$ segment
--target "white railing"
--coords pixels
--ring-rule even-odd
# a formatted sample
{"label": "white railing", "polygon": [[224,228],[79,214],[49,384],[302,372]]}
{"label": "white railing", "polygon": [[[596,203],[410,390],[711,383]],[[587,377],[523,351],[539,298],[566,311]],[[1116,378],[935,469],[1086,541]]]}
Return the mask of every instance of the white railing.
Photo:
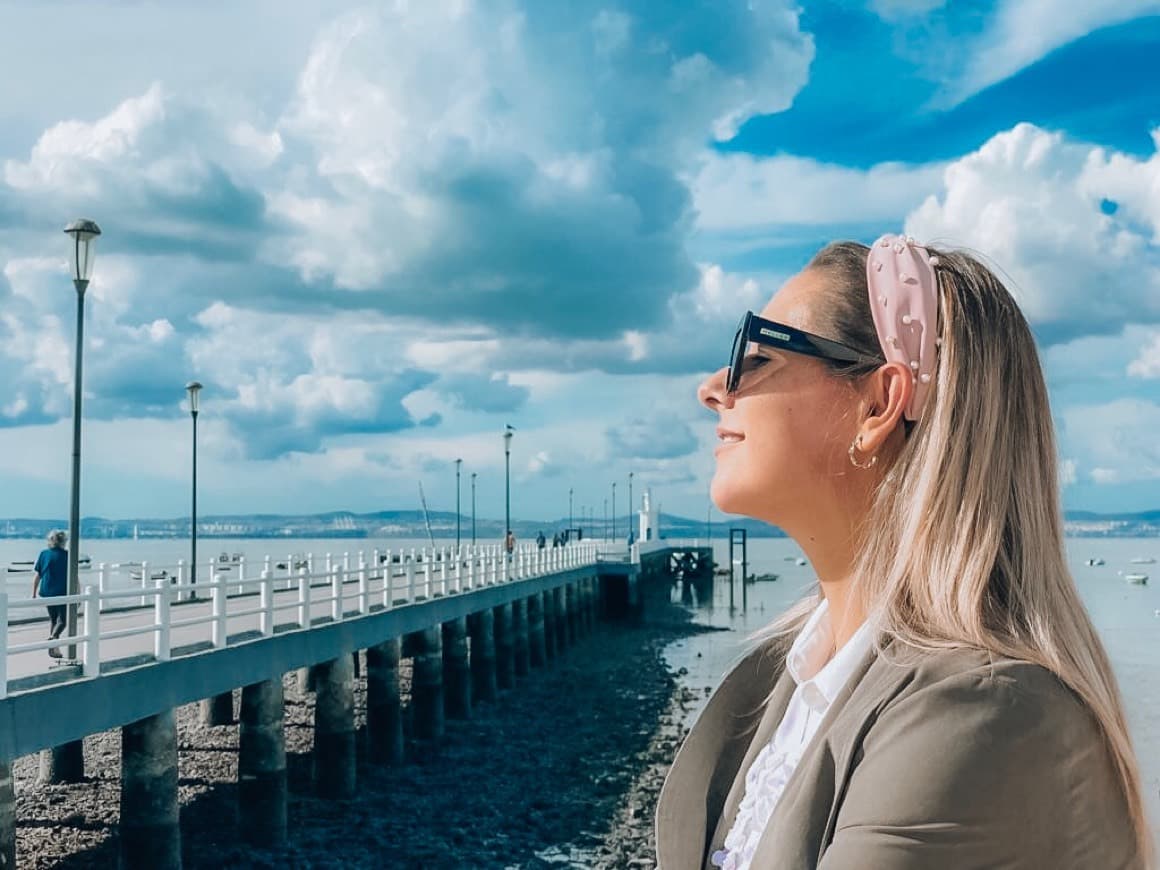
{"label": "white railing", "polygon": [[[141,587],[112,589],[87,584],[79,595],[17,600],[0,591],[0,699],[7,696],[8,678],[46,672],[28,657],[55,647],[78,647],[82,676],[99,677],[103,650],[110,660],[145,654],[160,662],[170,660],[176,638],[181,646],[208,642],[214,649],[227,646],[231,632],[245,640],[273,635],[277,624],[309,630],[320,617],[331,622],[507,582],[517,582],[598,562],[602,548],[586,541],[557,548],[518,547],[509,557],[497,546],[428,549],[398,553],[374,551],[372,562],[359,552],[353,562],[346,552],[339,561],[328,554],[315,566],[313,556],[278,564],[267,557],[259,576],[246,576],[241,569],[233,577],[220,570],[195,584],[167,572],[154,574],[143,564],[141,576],[151,581]],[[9,625],[9,617],[25,611],[42,611],[48,603],[78,606],[79,633],[54,640],[24,640],[20,637],[42,630],[45,619]],[[110,646],[109,642],[127,639],[134,641]],[[21,665],[21,674],[14,673],[14,663]],[[289,621],[278,617],[291,611]]]}

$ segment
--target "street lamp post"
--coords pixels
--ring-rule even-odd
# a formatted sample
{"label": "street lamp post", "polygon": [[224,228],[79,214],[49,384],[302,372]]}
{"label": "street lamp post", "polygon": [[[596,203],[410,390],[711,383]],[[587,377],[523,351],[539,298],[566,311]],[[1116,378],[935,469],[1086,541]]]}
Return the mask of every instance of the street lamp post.
{"label": "street lamp post", "polygon": [[460,504],[460,480],[461,468],[463,460],[461,458],[455,460],[456,472],[456,545],[457,553],[460,548],[461,541],[460,526],[461,511]]}
{"label": "street lamp post", "polygon": [[473,548],[476,544],[476,481],[477,473],[473,472],[471,475],[471,487],[472,533],[472,542]]}
{"label": "street lamp post", "polygon": [[609,535],[608,514],[608,498],[603,498],[603,522],[602,537],[607,540]]}
{"label": "street lamp post", "polygon": [[[95,255],[95,240],[101,233],[99,226],[91,220],[81,219],[69,223],[64,230],[71,238],[70,263],[77,301],[73,417],[72,470],[70,509],[68,578],[68,595],[79,595],[80,501],[81,418],[82,408],[83,332],[84,298],[89,283]],[[77,604],[70,603],[67,610],[67,630],[70,638],[77,636]],[[71,642],[67,649],[67,660],[76,663],[76,644]]]}
{"label": "street lamp post", "polygon": [[186,386],[189,398],[189,404],[192,421],[192,462],[191,485],[191,531],[190,584],[189,599],[196,598],[196,591],[193,587],[196,582],[197,558],[197,422],[199,410],[199,394],[204,385],[196,381],[191,381]]}
{"label": "street lamp post", "polygon": [[505,542],[507,533],[511,533],[510,504],[510,456],[511,442],[515,429],[509,424],[505,426],[504,438],[505,454]]}
{"label": "street lamp post", "polygon": [[616,484],[614,480],[611,485],[611,538],[614,542],[617,538],[616,527],[616,506]]}
{"label": "street lamp post", "polygon": [[633,471],[628,472],[628,538],[635,539],[636,532],[633,523],[635,511],[632,495]]}

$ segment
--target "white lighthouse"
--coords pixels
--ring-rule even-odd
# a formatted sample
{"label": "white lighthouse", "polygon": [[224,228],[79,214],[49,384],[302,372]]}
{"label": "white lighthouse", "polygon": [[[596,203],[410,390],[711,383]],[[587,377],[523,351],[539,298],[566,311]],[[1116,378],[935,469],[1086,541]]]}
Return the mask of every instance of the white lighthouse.
{"label": "white lighthouse", "polygon": [[638,513],[639,531],[637,541],[650,541],[659,539],[659,507],[654,505],[651,496],[651,489],[646,489],[642,497],[643,507]]}

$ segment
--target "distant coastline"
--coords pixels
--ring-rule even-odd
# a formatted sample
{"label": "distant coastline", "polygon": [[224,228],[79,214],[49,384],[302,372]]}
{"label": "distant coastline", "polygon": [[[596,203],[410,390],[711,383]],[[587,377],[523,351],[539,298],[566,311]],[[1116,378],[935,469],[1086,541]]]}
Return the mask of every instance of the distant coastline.
{"label": "distant coastline", "polygon": [[[368,513],[337,511],[305,515],[249,514],[199,516],[197,537],[223,539],[276,539],[317,538],[354,539],[427,538],[428,528],[421,511],[387,511]],[[1066,512],[1065,530],[1068,537],[1097,538],[1160,537],[1160,509],[1136,513],[1102,514],[1084,511]],[[81,522],[81,539],[182,539],[190,535],[189,517],[110,519],[84,516]],[[660,519],[661,535],[667,538],[705,538],[707,530],[713,538],[727,538],[730,529],[744,529],[750,538],[785,538],[781,529],[742,517],[709,523],[662,512]],[[0,518],[0,539],[30,539],[43,537],[51,529],[68,527],[65,519]],[[549,519],[513,520],[513,531],[519,539],[534,537],[541,531],[550,536],[569,527],[568,517]],[[443,540],[456,538],[456,515],[451,512],[429,512],[430,535]],[[499,540],[505,532],[502,521],[479,518],[475,520],[476,540]],[[593,526],[573,516],[571,526],[589,538],[612,534],[612,520],[606,524],[598,517]],[[460,537],[470,538],[472,523],[470,515],[461,515],[459,526]],[[622,515],[615,520],[616,539],[628,535],[628,518]]]}

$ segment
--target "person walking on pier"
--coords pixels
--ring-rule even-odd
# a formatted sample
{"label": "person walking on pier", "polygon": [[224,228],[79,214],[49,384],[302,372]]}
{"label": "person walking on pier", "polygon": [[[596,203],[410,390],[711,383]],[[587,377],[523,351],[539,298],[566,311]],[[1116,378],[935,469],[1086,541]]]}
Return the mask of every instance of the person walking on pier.
{"label": "person walking on pier", "polygon": [[516,540],[513,532],[509,529],[506,534],[504,545],[506,552],[510,560],[510,558],[514,552],[516,544]]}
{"label": "person walking on pier", "polygon": [[677,753],[659,797],[656,818],[657,863],[662,870],[793,868],[797,870],[983,870],[1140,870],[1153,866],[1154,850],[1120,689],[1066,563],[1053,418],[1032,330],[997,275],[970,253],[921,245],[909,237],[885,236],[869,247],[851,242],[830,243],[776,293],[760,314],[744,314],[727,365],[700,384],[698,399],[719,418],[712,500],[723,512],[749,516],[782,528],[802,547],[818,577],[817,589],[767,626],[711,696]]}
{"label": "person walking on pier", "polygon": [[[68,551],[63,547],[67,540],[67,534],[59,529],[48,532],[46,540],[48,547],[40,552],[34,566],[32,597],[50,598],[67,595],[68,571]],[[50,623],[49,639],[54,640],[60,637],[66,627],[66,604],[46,604]],[[54,658],[62,658],[62,653],[58,647],[51,647],[47,653]]]}

